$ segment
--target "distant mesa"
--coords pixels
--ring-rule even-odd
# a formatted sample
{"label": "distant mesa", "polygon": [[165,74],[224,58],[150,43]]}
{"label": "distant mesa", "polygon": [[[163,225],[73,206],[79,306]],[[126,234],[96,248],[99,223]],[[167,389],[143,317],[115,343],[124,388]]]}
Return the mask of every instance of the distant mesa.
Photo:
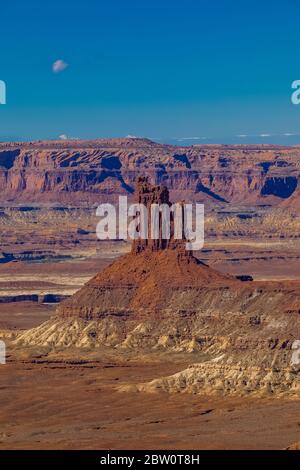
{"label": "distant mesa", "polygon": [[121,194],[130,196],[133,192],[134,183],[139,176],[148,176],[155,184],[167,187],[173,200],[186,200],[203,202],[207,205],[221,207],[228,204],[241,204],[245,206],[265,205],[295,208],[299,207],[300,196],[299,171],[300,148],[268,145],[194,145],[187,147],[160,144],[145,138],[124,138],[85,140],[68,139],[64,133],[58,141],[42,141],[23,143],[0,143],[0,196],[3,201],[47,202],[78,205],[112,200]]}

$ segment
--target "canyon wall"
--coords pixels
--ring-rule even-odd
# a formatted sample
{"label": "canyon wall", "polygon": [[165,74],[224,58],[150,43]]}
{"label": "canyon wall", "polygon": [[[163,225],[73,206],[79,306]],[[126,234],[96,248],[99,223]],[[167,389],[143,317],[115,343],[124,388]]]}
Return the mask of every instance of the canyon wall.
{"label": "canyon wall", "polygon": [[1,202],[49,202],[67,204],[84,204],[95,203],[114,198],[121,194],[131,196],[137,176],[148,176],[153,184],[166,185],[169,189],[173,200],[184,199],[220,205],[225,205],[229,203],[251,205],[270,205],[297,208],[300,200],[300,147],[288,147],[264,145],[241,145],[237,146],[207,145],[184,147],[159,144],[146,139],[111,139],[107,140],[51,142],[15,143],[0,143],[0,192]]}

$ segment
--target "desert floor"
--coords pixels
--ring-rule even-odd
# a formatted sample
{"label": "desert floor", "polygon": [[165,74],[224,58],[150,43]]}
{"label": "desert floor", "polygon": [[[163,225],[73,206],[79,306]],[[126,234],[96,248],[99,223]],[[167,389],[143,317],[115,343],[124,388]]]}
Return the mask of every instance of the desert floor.
{"label": "desert floor", "polygon": [[[43,358],[37,350],[35,354],[17,354],[7,346],[7,365],[0,365],[0,449],[258,449],[281,449],[299,440],[300,429],[299,401],[285,401],[281,399],[261,399],[206,397],[197,395],[179,394],[119,392],[118,385],[126,383],[144,382],[179,371],[192,362],[192,357],[158,358],[109,356],[106,351],[100,351],[92,357],[85,358],[71,351],[67,355],[57,353]],[[56,237],[52,255],[58,259],[47,258],[49,247],[42,244],[50,235],[39,231],[41,237],[34,243],[31,225],[25,235],[21,225],[19,237],[26,243],[21,246],[10,225],[11,232],[1,234],[7,245],[3,250],[14,254],[16,259],[12,262],[0,264],[0,296],[39,293],[71,294],[118,256],[130,248],[122,245],[103,247],[96,243],[94,235],[78,235],[79,243],[74,245],[69,235],[61,242],[61,233]],[[209,239],[200,257],[216,269],[235,274],[251,274],[257,279],[300,279],[300,239],[287,238],[281,239],[279,235],[274,239],[236,237],[219,240]],[[0,329],[24,330],[39,325],[54,314],[55,304],[40,304],[36,302],[0,303]],[[43,257],[42,261],[33,259],[38,250]],[[24,259],[26,249],[31,251],[31,259]],[[58,258],[67,254],[70,259]]]}
{"label": "desert floor", "polygon": [[103,362],[99,360],[80,364],[68,364],[58,361],[42,363],[25,362],[11,363],[1,367],[0,384],[0,420],[1,424],[0,445],[2,449],[241,449],[279,449],[299,440],[300,427],[299,402],[275,399],[265,400],[238,398],[220,398],[200,397],[196,395],[155,393],[148,394],[121,392],[116,389],[117,385],[130,381],[139,382],[180,370],[183,364],[161,363]]}

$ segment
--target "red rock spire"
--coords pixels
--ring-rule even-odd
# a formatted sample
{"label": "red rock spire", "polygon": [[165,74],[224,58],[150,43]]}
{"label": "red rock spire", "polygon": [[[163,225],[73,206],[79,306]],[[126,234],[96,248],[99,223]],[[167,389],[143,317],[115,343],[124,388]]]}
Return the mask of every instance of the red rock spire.
{"label": "red rock spire", "polygon": [[[172,203],[170,202],[168,189],[164,186],[159,186],[151,185],[147,177],[139,177],[136,184],[136,190],[137,202],[144,205],[147,209],[148,217],[148,239],[138,239],[133,242],[132,247],[132,253],[139,253],[145,250],[158,251],[168,249],[177,249],[181,251],[185,251],[185,241],[184,232],[182,235],[182,240],[174,240],[174,213],[170,211],[170,238],[166,239],[163,238],[162,233],[161,221],[162,219],[160,214],[159,225],[159,239],[151,239],[151,205],[156,204],[160,205],[165,204],[171,207]],[[182,227],[184,227],[183,212],[182,210]]]}

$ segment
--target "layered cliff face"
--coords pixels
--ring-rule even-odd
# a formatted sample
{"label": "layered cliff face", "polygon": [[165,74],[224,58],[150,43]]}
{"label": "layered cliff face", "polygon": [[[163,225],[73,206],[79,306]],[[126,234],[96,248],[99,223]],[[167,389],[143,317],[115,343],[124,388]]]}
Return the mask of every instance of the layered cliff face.
{"label": "layered cliff face", "polygon": [[[292,365],[292,345],[300,336],[300,282],[281,283],[243,282],[231,276],[222,274],[200,262],[178,242],[174,238],[171,244],[159,239],[157,244],[145,245],[143,239],[134,243],[132,252],[118,259],[91,280],[73,296],[60,304],[54,318],[38,327],[19,334],[14,342],[19,346],[38,346],[52,349],[74,347],[90,350],[101,348],[107,348],[139,354],[164,353],[193,353],[193,361],[198,363],[172,377],[162,378],[150,383],[132,386],[136,390],[151,391],[155,390],[237,394],[254,393],[298,394],[300,387],[300,369]],[[139,188],[138,200],[148,200],[153,194],[153,202],[159,202],[161,197],[168,204],[168,193],[165,188],[149,188],[148,184]]]}
{"label": "layered cliff face", "polygon": [[43,201],[54,202],[83,203],[100,202],[104,199],[113,198],[121,194],[130,196],[134,190],[134,183],[138,175],[149,176],[154,184],[163,184],[168,187],[174,200],[181,198],[209,202],[213,204],[239,203],[248,204],[267,204],[297,207],[300,199],[300,147],[252,146],[203,146],[181,147],[158,144],[145,139],[112,139],[110,140],[54,142],[41,142],[17,144],[0,144],[0,196],[2,200],[35,202]]}

